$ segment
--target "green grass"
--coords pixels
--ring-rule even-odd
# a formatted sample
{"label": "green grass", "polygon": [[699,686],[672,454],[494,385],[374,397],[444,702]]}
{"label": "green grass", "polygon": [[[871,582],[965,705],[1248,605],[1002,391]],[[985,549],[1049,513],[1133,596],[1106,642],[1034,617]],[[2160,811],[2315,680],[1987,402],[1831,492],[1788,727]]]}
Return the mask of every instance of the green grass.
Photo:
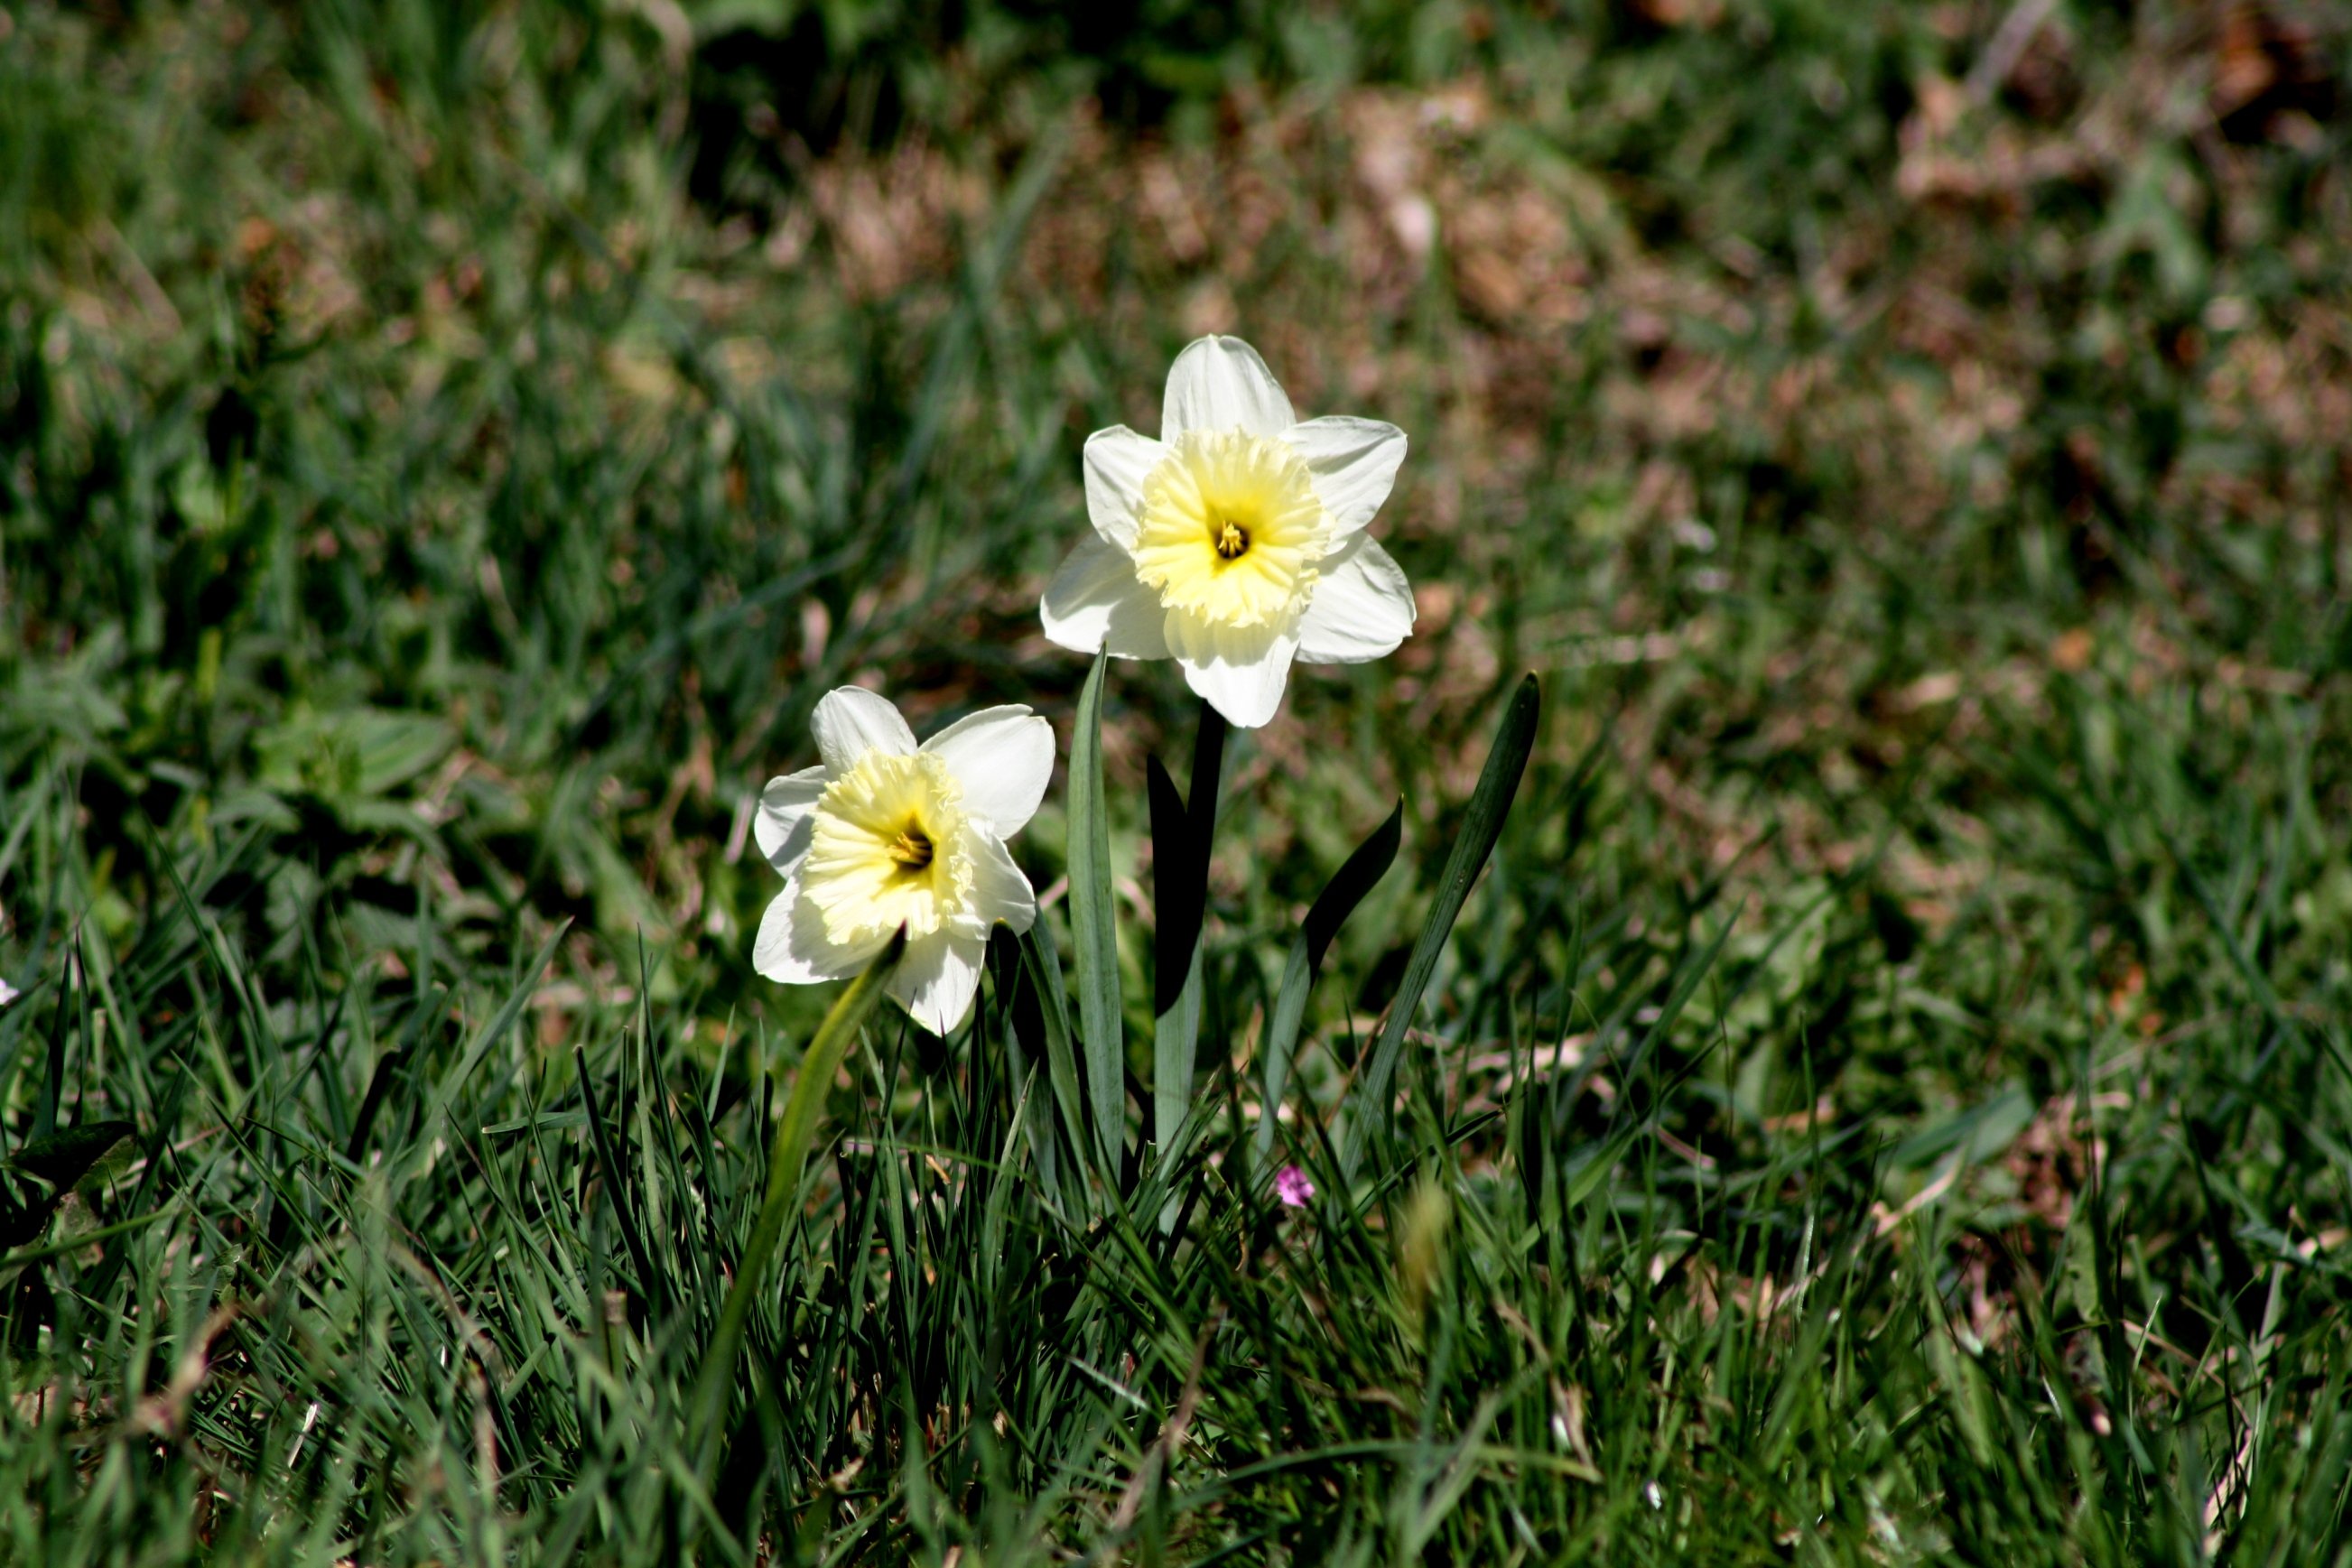
{"label": "green grass", "polygon": [[[2352,398],[2343,11],[2060,7],[2004,66],[2003,5],[1854,12],[1822,3],[1139,9],[1102,35],[1029,9],[348,5],[7,9],[0,19],[0,1563],[1367,1562],[2352,1563],[2352,632],[2341,610]],[[1380,666],[1300,675],[1276,726],[1227,743],[1192,1061],[1156,1034],[1157,865],[1192,840],[1146,810],[1152,758],[1187,789],[1194,710],[1165,667],[1087,668],[1038,634],[1035,593],[1084,524],[1077,449],[1096,426],[1153,423],[1169,357],[1206,329],[1249,335],[1306,409],[1393,419],[1414,445],[1378,528],[1423,595],[1417,637]],[[1075,877],[1030,944],[999,940],[972,1027],[948,1040],[751,973],[751,933],[777,883],[745,839],[759,785],[811,759],[810,708],[845,680],[877,681],[924,730],[990,702],[1027,701],[1055,722],[1066,778],[1013,849],[1040,888]],[[1336,930],[1307,911],[1402,800],[1395,860]],[[804,1056],[839,1050],[812,1124],[783,1113]],[[1319,1188],[1302,1211],[1271,1196],[1285,1160]]]}

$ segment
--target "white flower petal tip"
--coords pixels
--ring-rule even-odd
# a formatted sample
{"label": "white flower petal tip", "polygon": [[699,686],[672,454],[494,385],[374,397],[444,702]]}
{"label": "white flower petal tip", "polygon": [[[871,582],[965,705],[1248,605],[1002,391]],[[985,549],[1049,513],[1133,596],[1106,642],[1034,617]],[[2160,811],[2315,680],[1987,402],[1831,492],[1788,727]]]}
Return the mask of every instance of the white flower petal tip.
{"label": "white flower petal tip", "polygon": [[1121,426],[1097,432],[1086,446],[1085,475],[1092,532],[1066,560],[1041,598],[1040,617],[1049,639],[1080,653],[1179,660],[1192,689],[1238,727],[1261,727],[1277,714],[1294,658],[1318,664],[1369,662],[1394,650],[1412,629],[1415,605],[1402,571],[1363,532],[1390,495],[1409,444],[1403,431],[1380,421],[1339,415],[1302,422],[1258,352],[1236,337],[1205,337],[1187,346],[1169,371],[1159,442]]}
{"label": "white flower petal tip", "polygon": [[1283,439],[1305,457],[1318,492],[1331,517],[1334,542],[1343,540],[1364,528],[1388,497],[1409,445],[1404,431],[1382,422],[1346,416],[1328,416],[1294,425],[1284,433]]}
{"label": "white flower petal tip", "polygon": [[1016,935],[1025,934],[1035,922],[1036,904],[1034,888],[1013,861],[1006,845],[995,836],[978,837],[971,846],[975,868],[971,914],[984,945],[987,928],[1001,922]]}
{"label": "white flower petal tip", "polygon": [[814,984],[855,974],[875,956],[889,940],[887,932],[877,941],[837,945],[828,935],[821,911],[808,902],[799,883],[793,881],[770,903],[755,939],[752,963],[757,973],[782,984]]}
{"label": "white flower petal tip", "polygon": [[820,765],[771,780],[762,792],[753,818],[753,835],[761,853],[780,873],[788,877],[806,851],[812,830],[811,814],[829,778],[824,766]]}
{"label": "white flower petal tip", "polygon": [[888,989],[925,1028],[946,1033],[969,1014],[991,929],[1000,922],[1024,932],[1034,920],[1034,893],[1003,841],[1033,816],[1051,779],[1055,745],[1051,726],[1024,706],[983,709],[940,731],[919,747],[894,706],[874,694],[841,687],[818,703],[814,727],[824,764],[770,782],[754,818],[759,847],[787,881],[762,918],[752,953],[756,971],[781,983],[815,983],[857,973],[904,928],[909,943]]}
{"label": "white flower petal tip", "polygon": [[1162,659],[1170,655],[1163,630],[1164,613],[1158,595],[1138,579],[1131,555],[1125,547],[1090,534],[1063,563],[1040,601],[1041,622],[1047,637],[1057,644],[1090,655],[1106,648],[1114,658]]}
{"label": "white flower petal tip", "polygon": [[962,941],[942,936],[919,943],[910,943],[888,985],[888,993],[904,1006],[915,1021],[934,1034],[948,1035],[969,1016],[978,988],[985,943]]}
{"label": "white flower petal tip", "polygon": [[1360,535],[1325,562],[1314,601],[1308,606],[1301,623],[1298,658],[1311,664],[1347,664],[1370,662],[1392,652],[1410,634],[1418,613],[1410,584],[1392,559],[1370,537]]}
{"label": "white flower petal tip", "polygon": [[1189,687],[1236,727],[1259,728],[1269,723],[1278,712],[1291,665],[1298,651],[1298,634],[1295,631],[1254,637],[1231,632],[1180,652],[1179,658]]}
{"label": "white flower petal tip", "polygon": [[1161,442],[1171,444],[1192,430],[1239,431],[1264,437],[1277,437],[1297,422],[1286,395],[1256,350],[1235,337],[1212,336],[1196,340],[1180,354],[1171,369],[1164,392]]}
{"label": "white flower petal tip", "polygon": [[952,724],[923,743],[920,751],[942,758],[961,790],[966,810],[983,817],[996,836],[1010,835],[1025,825],[1041,803],[1052,774],[1055,743],[1050,724],[1025,706],[1013,705],[982,710]]}
{"label": "white flower petal tip", "polygon": [[1123,425],[1097,431],[1088,438],[1084,450],[1083,465],[1089,517],[1099,535],[1110,543],[1132,546],[1146,479],[1166,455],[1164,445]]}
{"label": "white flower petal tip", "polygon": [[855,686],[842,686],[819,700],[813,716],[813,729],[825,769],[836,777],[853,768],[868,751],[879,750],[895,756],[916,751],[914,736],[893,704],[877,694]]}

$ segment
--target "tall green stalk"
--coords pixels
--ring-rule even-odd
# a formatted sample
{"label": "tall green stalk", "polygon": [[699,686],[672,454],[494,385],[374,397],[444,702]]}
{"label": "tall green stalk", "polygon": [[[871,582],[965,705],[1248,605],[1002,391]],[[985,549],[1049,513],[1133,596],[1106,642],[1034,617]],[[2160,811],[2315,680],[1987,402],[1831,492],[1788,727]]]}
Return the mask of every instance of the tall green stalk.
{"label": "tall green stalk", "polygon": [[1157,889],[1157,955],[1153,1139],[1166,1156],[1190,1111],[1202,1000],[1202,935],[1204,923],[1207,877],[1215,831],[1227,721],[1207,702],[1202,702],[1189,785],[1189,805],[1175,796],[1172,784],[1155,762],[1151,778]]}
{"label": "tall green stalk", "polygon": [[881,1000],[887,979],[903,954],[906,939],[903,926],[885,949],[843,992],[820,1027],[801,1064],[770,1150],[763,1199],[750,1242],[736,1270],[689,1405],[689,1447],[707,1490],[716,1485],[719,1427],[724,1418],[740,1345],[757,1291],[763,1288],[797,1189],[803,1161],[826,1090],[863,1023]]}

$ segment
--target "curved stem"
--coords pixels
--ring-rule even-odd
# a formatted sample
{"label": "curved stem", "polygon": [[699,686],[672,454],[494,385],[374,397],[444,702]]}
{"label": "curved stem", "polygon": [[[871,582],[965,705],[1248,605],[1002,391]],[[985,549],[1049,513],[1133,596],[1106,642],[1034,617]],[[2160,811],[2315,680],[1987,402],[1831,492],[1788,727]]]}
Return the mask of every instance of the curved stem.
{"label": "curved stem", "polygon": [[819,1028],[802,1061],[771,1145],[763,1202],[724,1302],[689,1404],[689,1447],[707,1489],[715,1485],[721,1425],[726,1416],[738,1353],[757,1292],[762,1289],[799,1186],[802,1165],[824,1095],[862,1024],[882,998],[885,985],[904,951],[906,936],[903,926],[886,948],[843,992]]}

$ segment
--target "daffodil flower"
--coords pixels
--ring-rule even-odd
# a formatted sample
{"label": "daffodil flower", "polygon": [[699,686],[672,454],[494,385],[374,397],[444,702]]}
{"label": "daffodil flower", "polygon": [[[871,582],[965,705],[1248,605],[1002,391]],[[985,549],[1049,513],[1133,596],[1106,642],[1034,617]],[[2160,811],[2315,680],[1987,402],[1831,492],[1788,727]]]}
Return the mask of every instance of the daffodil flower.
{"label": "daffodil flower", "polygon": [[1024,933],[1036,915],[1034,891],[1004,845],[1038,809],[1053,767],[1054,740],[1050,725],[1024,706],[993,706],[961,719],[918,746],[906,721],[887,699],[856,687],[841,687],[819,700],[813,727],[822,762],[767,784],[753,824],[759,848],[786,882],[762,919],[752,955],[758,973],[783,983],[813,983],[856,974],[905,926],[908,944],[887,988],[926,1029],[944,1035],[970,1011],[990,930],[998,921]]}
{"label": "daffodil flower", "polygon": [[1123,426],[1095,432],[1085,447],[1085,484],[1093,531],[1057,571],[1040,605],[1045,633],[1064,647],[1133,659],[1176,658],[1192,689],[1236,727],[1260,727],[1277,712],[1291,664],[1365,663],[1393,651],[1412,628],[1415,604],[1403,573],[1364,529],[1389,494],[1407,445],[1402,430],[1353,416],[1297,421],[1288,400],[1255,350],[1234,337],[1207,337],[1192,343],[1171,367],[1159,441]]}

